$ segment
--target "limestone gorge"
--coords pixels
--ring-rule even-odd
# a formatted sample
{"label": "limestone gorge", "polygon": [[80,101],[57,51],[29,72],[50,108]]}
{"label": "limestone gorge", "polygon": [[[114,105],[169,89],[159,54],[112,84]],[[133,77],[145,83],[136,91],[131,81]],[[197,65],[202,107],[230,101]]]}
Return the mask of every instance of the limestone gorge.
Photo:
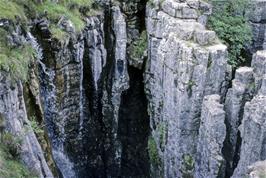
{"label": "limestone gorge", "polygon": [[266,178],[266,0],[129,0],[0,0],[0,178],[57,178],[238,178]]}

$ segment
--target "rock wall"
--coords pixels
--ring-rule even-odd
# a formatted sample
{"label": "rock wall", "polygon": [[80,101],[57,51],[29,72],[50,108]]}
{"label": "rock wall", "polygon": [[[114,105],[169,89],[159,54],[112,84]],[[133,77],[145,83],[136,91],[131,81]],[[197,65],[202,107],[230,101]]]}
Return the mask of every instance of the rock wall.
{"label": "rock wall", "polygon": [[[7,130],[14,135],[23,136],[21,156],[26,165],[36,171],[40,177],[50,177],[57,176],[66,178],[83,177],[133,177],[156,177],[175,178],[188,177],[203,178],[252,176],[264,166],[264,162],[258,162],[266,159],[265,117],[266,55],[265,51],[258,51],[253,57],[251,67],[239,67],[233,75],[231,67],[227,63],[227,47],[219,42],[215,33],[206,28],[207,19],[213,10],[207,2],[199,0],[151,0],[147,2],[138,0],[109,1],[99,0],[102,8],[99,13],[83,18],[86,24],[84,29],[78,33],[70,20],[62,17],[56,25],[68,34],[62,39],[53,37],[51,31],[51,21],[44,16],[40,16],[33,21],[30,30],[18,35],[23,37],[36,51],[36,61],[30,65],[28,81],[22,86],[21,81],[12,83],[10,78],[6,78],[4,73],[0,72],[0,114],[7,122]],[[254,40],[251,51],[263,49],[265,25],[264,20],[264,1],[256,1],[255,12],[250,18],[254,34]],[[43,145],[30,128],[28,135],[22,135],[24,125],[29,125],[28,118],[33,115],[37,116],[38,121],[45,123],[48,137]],[[138,46],[141,41],[149,45]],[[137,49],[137,57],[131,53]],[[147,43],[143,36],[147,35]]]}
{"label": "rock wall", "polygon": [[251,178],[262,177],[264,176],[265,178],[266,174],[266,162],[264,161],[259,161],[255,163],[248,167],[248,172],[247,177]]}
{"label": "rock wall", "polygon": [[252,8],[250,9],[249,16],[250,22],[252,29],[253,37],[252,44],[248,47],[251,53],[252,54],[256,52],[258,50],[266,49],[266,12],[266,1],[264,0],[253,0],[251,1],[252,5]]}
{"label": "rock wall", "polygon": [[200,178],[210,177],[211,178],[220,177],[224,177],[224,159],[222,153],[223,142],[225,138],[226,134],[226,127],[224,122],[225,120],[225,112],[223,109],[223,105],[219,103],[220,101],[220,95],[207,95],[204,99],[202,106],[201,117],[201,121],[199,131],[199,135],[197,145],[197,157],[194,163],[195,165],[195,177]]}
{"label": "rock wall", "polygon": [[1,96],[0,105],[0,114],[1,120],[5,120],[5,128],[6,132],[10,133],[15,139],[19,139],[21,143],[20,144],[19,151],[20,157],[23,163],[35,174],[39,177],[43,178],[48,177],[53,177],[52,173],[46,162],[42,149],[38,141],[36,136],[32,130],[30,121],[28,120],[23,94],[23,87],[21,82],[11,83],[7,73],[2,73],[1,71],[0,76],[0,98]]}
{"label": "rock wall", "polygon": [[[193,176],[195,169],[194,164],[190,167],[186,166],[186,157],[189,157],[192,162],[196,161],[197,143],[200,125],[201,109],[204,96],[211,94],[218,94],[224,99],[231,68],[226,65],[227,55],[226,46],[219,43],[216,39],[215,32],[207,30],[202,22],[202,16],[209,14],[211,10],[209,5],[202,1],[179,1],[167,0],[160,2],[154,1],[149,4],[147,8],[147,29],[149,37],[148,40],[148,60],[146,65],[145,78],[145,89],[148,100],[148,110],[151,119],[150,126],[152,130],[152,135],[156,142],[158,151],[163,164],[164,177],[172,177]],[[204,11],[200,15],[198,11]],[[164,128],[162,133],[161,128]]]}
{"label": "rock wall", "polygon": [[[41,92],[45,118],[49,131],[49,135],[52,143],[54,159],[59,169],[64,177],[106,177],[131,176],[148,176],[149,170],[148,156],[146,151],[147,139],[149,132],[145,98],[142,81],[142,70],[133,68],[128,73],[128,43],[138,37],[131,37],[131,33],[138,35],[140,34],[139,30],[138,16],[133,18],[136,22],[129,29],[129,24],[132,20],[130,15],[125,16],[122,10],[130,14],[132,9],[123,9],[123,2],[119,3],[111,4],[104,2],[106,9],[96,16],[86,17],[86,26],[81,34],[77,34],[70,21],[64,20],[60,22],[61,28],[68,32],[69,36],[62,41],[51,38],[49,26],[49,21],[43,18],[35,22],[34,34],[36,37],[43,55],[39,62]],[[124,110],[129,111],[139,108],[138,104],[143,105],[142,110],[139,114],[132,113],[130,117],[124,114]],[[128,166],[134,165],[138,171],[133,172],[128,170]],[[130,105],[126,106],[126,97],[133,102]],[[136,156],[136,160],[130,161],[132,156]],[[138,8],[136,8],[133,14],[138,14]],[[130,83],[129,75],[131,75],[133,81]],[[136,139],[130,139],[134,134],[136,135]],[[136,151],[144,152],[139,156]],[[144,124],[141,129],[137,124]],[[139,8],[143,10],[144,5]],[[122,108],[121,102],[124,103]]]}
{"label": "rock wall", "polygon": [[232,88],[229,89],[226,96],[225,105],[226,117],[225,121],[227,128],[227,134],[223,149],[223,153],[227,161],[226,165],[226,172],[227,176],[231,175],[236,165],[239,158],[238,156],[239,146],[238,148],[239,142],[239,132],[238,128],[242,121],[243,117],[244,107],[247,102],[251,100],[254,94],[255,86],[255,81],[254,77],[253,68],[247,67],[241,67],[236,70],[234,81],[233,79],[232,84]]}
{"label": "rock wall", "polygon": [[[259,89],[256,96],[249,102],[246,103],[244,110],[243,116],[243,120],[239,128],[240,132],[241,142],[240,154],[239,156],[240,158],[232,177],[239,177],[243,176],[247,174],[248,166],[258,161],[266,160],[265,154],[266,150],[265,143],[265,108],[263,103],[265,102],[265,73],[255,66],[263,67],[263,64],[258,66],[258,62],[264,62],[264,60],[258,60],[258,56],[260,56],[260,59],[265,59],[265,51],[258,51],[254,56],[252,64],[254,68],[255,76],[257,82],[255,82],[254,87]],[[262,73],[258,72],[261,71]]]}

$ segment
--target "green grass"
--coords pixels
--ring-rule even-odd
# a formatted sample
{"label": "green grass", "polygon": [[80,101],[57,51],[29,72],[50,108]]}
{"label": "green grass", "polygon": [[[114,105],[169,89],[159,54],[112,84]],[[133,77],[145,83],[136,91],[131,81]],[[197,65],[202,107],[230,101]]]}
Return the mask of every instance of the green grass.
{"label": "green grass", "polygon": [[97,14],[98,9],[97,5],[94,0],[61,0],[57,3],[50,0],[44,0],[44,2],[40,4],[32,0],[0,0],[0,18],[4,18],[14,20],[19,16],[23,23],[28,21],[28,19],[36,17],[38,14],[42,14],[46,13],[49,20],[55,25],[57,24],[61,17],[65,17],[71,21],[77,32],[81,32],[81,30],[85,27],[84,16],[89,16]]}
{"label": "green grass", "polygon": [[62,29],[54,25],[53,24],[50,28],[50,32],[51,32],[53,37],[57,39],[62,41],[69,37],[69,34]]}
{"label": "green grass", "polygon": [[7,0],[0,0],[0,17],[3,18],[14,20],[15,20],[16,15],[17,16],[23,19],[24,20],[26,19],[26,15],[25,15],[23,7],[19,5],[13,1]]}
{"label": "green grass", "polygon": [[131,56],[134,58],[141,58],[144,54],[144,53],[147,48],[147,32],[145,31],[143,31],[140,36],[139,39],[136,40],[133,45],[134,45],[132,50],[131,52]]}
{"label": "green grass", "polygon": [[7,147],[5,145],[1,144],[0,145],[0,177],[5,178],[37,178],[37,176],[33,175],[18,159],[10,154]]}
{"label": "green grass", "polygon": [[[95,15],[97,10],[94,0],[61,0],[57,3],[53,2],[50,0],[44,0],[44,3],[38,4],[32,0],[0,0],[0,19],[8,19],[14,21],[18,18],[22,25],[27,28],[27,22],[32,18],[45,13],[50,21],[50,30],[53,38],[63,41],[69,37],[69,34],[57,25],[60,19],[63,17],[71,21],[76,31],[76,32],[80,32],[84,29],[85,25],[84,16]],[[30,62],[34,57],[34,51],[30,45],[24,45],[14,49],[9,47],[6,37],[9,35],[4,29],[0,28],[0,70],[3,70],[11,74],[11,77],[16,80],[18,79],[27,80],[28,67]]]}
{"label": "green grass", "polygon": [[91,8],[94,2],[93,0],[61,0],[60,2],[66,6],[76,5],[80,7],[86,7]]}
{"label": "green grass", "polygon": [[32,61],[34,57],[35,52],[31,46],[27,44],[19,47],[20,48],[13,48],[8,47],[8,45],[6,41],[7,33],[4,29],[0,29],[0,70],[6,71],[6,72],[10,73],[12,78],[16,80],[18,79],[25,80],[27,79],[28,72],[28,68],[30,61]]}
{"label": "green grass", "polygon": [[71,21],[78,32],[79,32],[84,28],[85,24],[83,20],[81,15],[77,9],[73,9],[71,10],[62,4],[55,3],[48,1],[47,1],[42,4],[37,6],[37,11],[40,13],[47,12],[48,17],[52,22],[57,23],[60,19],[61,17],[65,17]]}
{"label": "green grass", "polygon": [[161,165],[161,161],[158,151],[156,142],[152,136],[150,136],[148,140],[148,150],[149,156],[151,163],[157,167],[159,167]]}
{"label": "green grass", "polygon": [[85,27],[84,16],[94,15],[97,7],[94,7],[94,0],[62,0],[57,3],[53,2],[49,0],[46,0],[43,4],[37,5],[37,12],[40,13],[46,12],[48,16],[48,17],[52,22],[57,23],[60,18],[64,17],[70,20],[73,24],[77,32],[79,32]]}

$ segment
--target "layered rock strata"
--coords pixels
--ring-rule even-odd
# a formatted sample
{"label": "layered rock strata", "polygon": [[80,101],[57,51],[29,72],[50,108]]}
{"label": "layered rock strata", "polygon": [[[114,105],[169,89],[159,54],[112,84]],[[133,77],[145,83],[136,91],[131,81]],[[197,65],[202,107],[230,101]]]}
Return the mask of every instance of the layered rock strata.
{"label": "layered rock strata", "polygon": [[253,36],[252,43],[249,47],[248,47],[251,53],[252,54],[256,52],[258,50],[266,49],[266,12],[266,1],[264,0],[252,0],[251,3],[252,6],[249,12],[249,19],[252,29]]}
{"label": "layered rock strata", "polygon": [[241,67],[236,70],[235,77],[232,83],[232,88],[229,89],[226,96],[225,104],[226,118],[225,122],[227,127],[227,134],[226,139],[224,143],[223,152],[225,157],[227,161],[226,165],[227,169],[226,172],[230,175],[237,164],[236,160],[238,160],[238,150],[237,146],[239,145],[239,132],[238,128],[242,121],[243,117],[244,107],[246,103],[251,100],[254,94],[255,86],[255,82],[253,68],[247,67]]}
{"label": "layered rock strata", "polygon": [[52,173],[46,162],[42,149],[33,130],[32,130],[30,121],[28,119],[23,94],[23,87],[21,82],[11,83],[7,73],[0,73],[0,98],[1,96],[0,105],[0,114],[1,120],[5,120],[5,131],[13,136],[15,140],[20,140],[19,152],[22,162],[35,174],[39,177],[43,178],[48,177],[53,177]]}
{"label": "layered rock strata", "polygon": [[[227,47],[219,42],[214,32],[205,28],[207,18],[212,12],[211,7],[208,3],[198,0],[155,0],[147,2],[146,20],[144,16],[146,1],[112,1],[98,0],[104,7],[104,12],[84,18],[86,25],[82,32],[77,33],[71,21],[62,17],[57,25],[68,35],[63,39],[54,38],[51,33],[51,23],[46,17],[40,17],[34,20],[31,28],[33,35],[26,33],[29,39],[26,40],[22,34],[16,35],[29,42],[36,51],[36,63],[31,64],[28,83],[23,87],[20,82],[13,83],[0,72],[0,114],[7,122],[6,130],[14,135],[23,136],[22,159],[28,167],[33,167],[40,177],[53,177],[48,165],[53,167],[49,160],[44,157],[42,149],[32,130],[24,136],[23,127],[29,123],[28,117],[35,114],[40,121],[44,121],[51,144],[42,145],[46,153],[50,151],[58,169],[59,175],[63,177],[167,177],[223,177],[253,175],[263,168],[264,162],[254,163],[266,159],[265,140],[265,76],[266,51],[259,51],[254,55],[251,67],[242,67],[236,70],[232,83],[231,68],[227,63]],[[263,48],[262,35],[264,28],[264,1],[259,1],[254,11],[258,13],[251,17],[255,36],[253,46],[254,51]],[[137,41],[146,41],[140,35],[145,33],[145,19],[148,41],[148,50],[144,45],[139,48]],[[130,53],[133,49],[139,50],[137,58]]]}
{"label": "layered rock strata", "polygon": [[243,120],[239,128],[240,134],[240,141],[241,142],[237,143],[240,148],[239,156],[239,160],[236,169],[235,169],[232,177],[240,177],[246,175],[248,170],[248,166],[258,161],[262,161],[266,159],[265,154],[266,150],[265,143],[265,108],[263,103],[265,103],[265,83],[266,85],[264,66],[265,68],[265,51],[258,51],[253,57],[252,66],[254,69],[255,82],[252,86],[255,90],[256,94],[251,101],[246,103],[244,108],[243,115]]}
{"label": "layered rock strata", "polygon": [[186,167],[186,157],[189,157],[192,162],[195,162],[196,158],[198,136],[200,124],[201,108],[204,96],[212,94],[217,94],[224,98],[230,76],[230,67],[227,66],[227,50],[225,46],[216,41],[215,33],[206,29],[204,23],[200,23],[202,15],[208,14],[211,10],[209,5],[202,1],[180,1],[166,0],[164,1],[154,1],[149,4],[147,8],[147,14],[148,48],[148,60],[146,65],[145,78],[145,88],[148,101],[148,109],[151,120],[150,124],[152,131],[152,135],[155,140],[162,164],[164,177],[173,177],[192,176],[195,170],[194,166],[190,167]]}
{"label": "layered rock strata", "polygon": [[195,161],[195,178],[207,178],[205,177],[213,178],[220,177],[224,176],[224,159],[222,153],[223,142],[225,138],[226,134],[226,127],[224,122],[225,118],[225,112],[223,109],[223,105],[219,103],[220,101],[220,95],[207,95],[204,99],[202,106],[201,116],[201,120],[197,145],[197,157]]}

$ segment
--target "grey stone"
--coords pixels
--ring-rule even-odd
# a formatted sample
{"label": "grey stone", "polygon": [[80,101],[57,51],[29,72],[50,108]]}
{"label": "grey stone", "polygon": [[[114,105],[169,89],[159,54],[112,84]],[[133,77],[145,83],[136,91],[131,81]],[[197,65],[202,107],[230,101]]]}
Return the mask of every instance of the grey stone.
{"label": "grey stone", "polygon": [[266,1],[264,0],[253,0],[252,3],[251,7],[248,14],[251,27],[252,27],[253,38],[252,39],[252,43],[248,45],[248,48],[251,53],[252,54],[256,52],[258,50],[266,49],[266,12]]}
{"label": "grey stone", "polygon": [[248,167],[248,172],[246,176],[246,177],[251,178],[258,178],[265,177],[266,175],[266,162],[265,160],[263,161],[259,161],[253,164]]}
{"label": "grey stone", "polygon": [[[108,145],[108,148],[110,156],[108,159],[108,167],[107,171],[110,176],[120,175],[121,167],[121,156],[122,152],[121,143],[119,139],[117,138],[118,134],[118,122],[121,97],[122,92],[129,88],[129,78],[127,68],[126,47],[127,49],[127,38],[126,23],[125,18],[122,13],[118,6],[113,6],[111,11],[112,19],[112,24],[111,28],[114,33],[113,44],[113,49],[114,48],[112,61],[110,61],[114,67],[113,69],[109,69],[110,74],[113,78],[107,78],[104,85],[102,101],[103,105],[102,112],[104,118],[103,121],[105,125],[108,129],[109,141],[104,144]],[[110,86],[108,81],[113,82]]]}
{"label": "grey stone", "polygon": [[232,82],[232,88],[229,89],[226,96],[225,105],[226,116],[227,130],[227,134],[224,147],[224,152],[227,163],[226,162],[227,169],[233,170],[234,161],[234,157],[238,154],[236,151],[238,135],[238,128],[242,121],[243,117],[244,108],[245,104],[251,100],[254,94],[255,84],[254,77],[253,68],[247,67],[241,67],[237,69],[235,74],[235,78]]}
{"label": "grey stone", "polygon": [[222,149],[224,140],[226,135],[226,127],[224,122],[225,118],[225,112],[223,109],[223,105],[219,103],[220,101],[220,95],[209,95],[204,97],[202,107],[198,141],[197,142],[197,158],[195,162],[195,177],[200,178],[215,178],[221,176],[222,168],[224,160],[222,153]]}
{"label": "grey stone", "polygon": [[199,45],[207,45],[215,42],[216,36],[215,32],[214,31],[210,31],[204,30],[200,31],[196,30],[194,34],[194,38],[195,42],[199,43]]}
{"label": "grey stone", "polygon": [[265,118],[266,110],[265,106],[266,98],[265,93],[260,91],[264,90],[266,79],[265,75],[263,78],[262,86],[258,93],[250,102],[246,103],[244,113],[243,120],[241,125],[239,129],[241,134],[242,141],[240,155],[240,159],[232,177],[234,178],[241,177],[247,174],[248,166],[258,161],[265,160],[266,158],[265,136],[266,124]]}
{"label": "grey stone", "polygon": [[190,8],[194,10],[198,8],[197,1],[164,1],[161,10],[151,6],[147,6],[147,29],[149,37],[148,42],[148,58],[145,73],[145,89],[148,100],[148,109],[150,117],[150,124],[152,135],[157,144],[160,145],[160,128],[164,125],[166,126],[165,133],[165,144],[157,148],[164,165],[164,177],[171,177],[194,176],[194,170],[186,170],[184,164],[184,160],[189,154],[189,159],[192,161],[196,159],[196,154],[201,111],[202,104],[204,96],[214,94],[220,94],[222,100],[225,96],[230,78],[230,68],[227,64],[227,50],[226,46],[216,42],[207,46],[203,46],[191,40],[197,30],[202,32],[198,36],[199,39],[203,38],[202,33],[211,33],[212,38],[214,38],[214,32],[205,31],[204,24],[199,23],[193,16],[187,18],[183,18],[172,13],[173,9],[179,13],[179,9],[186,8]]}
{"label": "grey stone", "polygon": [[257,51],[253,56],[252,63],[251,65],[254,69],[255,82],[256,92],[257,92],[259,88],[260,88],[262,83],[262,79],[264,75],[265,73],[266,75],[266,52],[265,50],[263,51]]}
{"label": "grey stone", "polygon": [[10,78],[6,78],[3,76],[7,76],[7,73],[1,72],[0,75],[1,80],[0,83],[1,98],[0,103],[0,112],[4,119],[6,124],[5,130],[11,134],[16,138],[22,139],[21,147],[19,151],[22,162],[26,165],[29,170],[37,174],[41,178],[50,177],[54,177],[50,170],[44,157],[44,155],[40,145],[33,131],[30,127],[30,123],[27,117],[26,109],[23,96],[23,88],[21,82],[12,85],[11,88]]}

